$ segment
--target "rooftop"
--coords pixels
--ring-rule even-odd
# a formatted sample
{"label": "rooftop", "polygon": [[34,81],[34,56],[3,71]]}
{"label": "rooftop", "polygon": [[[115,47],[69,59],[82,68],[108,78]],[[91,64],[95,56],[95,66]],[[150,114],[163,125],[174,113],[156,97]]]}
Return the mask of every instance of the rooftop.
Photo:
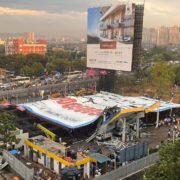
{"label": "rooftop", "polygon": [[54,153],[52,154],[58,155],[65,151],[68,148],[63,145],[59,143],[53,141],[48,138],[45,137],[41,135],[38,136],[34,137],[30,139],[29,140],[29,141],[38,146],[48,151],[49,152]]}
{"label": "rooftop", "polygon": [[119,108],[123,114],[131,113],[136,112],[145,111],[146,113],[151,112],[163,111],[174,108],[180,108],[180,104],[176,104],[168,102],[161,101],[147,97],[143,96],[135,97],[122,96],[117,94],[110,93],[101,91],[101,92],[94,95],[90,95],[81,97],[77,97],[71,96],[63,98],[58,98],[45,100],[29,103],[22,104],[19,106],[24,108],[31,113],[37,116],[67,128],[73,129],[81,127],[86,126],[96,121],[102,114],[104,110],[115,107]]}

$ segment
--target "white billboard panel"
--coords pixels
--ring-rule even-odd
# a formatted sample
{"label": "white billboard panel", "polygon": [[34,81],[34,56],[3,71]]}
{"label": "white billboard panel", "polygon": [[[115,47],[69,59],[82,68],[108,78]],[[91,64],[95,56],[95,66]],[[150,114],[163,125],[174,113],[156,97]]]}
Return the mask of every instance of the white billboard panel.
{"label": "white billboard panel", "polygon": [[88,8],[88,24],[87,47],[87,67],[94,68],[107,69],[116,70],[131,71],[132,62],[133,54],[133,41],[134,33],[135,11],[135,4],[129,3],[125,4],[119,4],[111,6],[98,7],[94,8]]}

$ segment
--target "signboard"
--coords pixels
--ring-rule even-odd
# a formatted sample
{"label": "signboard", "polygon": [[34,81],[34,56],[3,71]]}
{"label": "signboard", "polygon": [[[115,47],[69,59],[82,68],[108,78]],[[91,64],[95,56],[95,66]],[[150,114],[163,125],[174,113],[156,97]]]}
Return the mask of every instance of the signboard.
{"label": "signboard", "polygon": [[134,33],[135,11],[135,4],[129,3],[124,4],[118,4],[110,6],[106,6],[93,8],[89,8],[88,11],[87,49],[87,67],[92,68],[115,70],[131,71],[133,54],[133,41]]}
{"label": "signboard", "polygon": [[30,103],[22,104],[21,103],[20,107],[24,108],[29,111],[29,112],[42,118],[60,125],[65,127],[73,129],[89,125],[97,120],[103,111],[104,109],[100,107],[95,105],[91,102],[83,102],[88,100],[86,99],[80,98],[76,99],[75,97],[68,97],[66,98],[55,99],[51,99],[40,101]]}

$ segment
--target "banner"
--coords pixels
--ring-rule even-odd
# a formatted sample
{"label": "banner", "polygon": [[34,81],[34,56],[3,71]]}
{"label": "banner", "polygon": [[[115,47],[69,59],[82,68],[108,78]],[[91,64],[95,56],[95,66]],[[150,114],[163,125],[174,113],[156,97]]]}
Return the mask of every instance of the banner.
{"label": "banner", "polygon": [[127,71],[131,71],[132,62],[133,54],[133,41],[134,33],[135,11],[135,4],[129,3],[125,4],[118,4],[110,6],[97,7],[93,8],[88,8],[88,16],[87,39],[87,67],[92,68]]}

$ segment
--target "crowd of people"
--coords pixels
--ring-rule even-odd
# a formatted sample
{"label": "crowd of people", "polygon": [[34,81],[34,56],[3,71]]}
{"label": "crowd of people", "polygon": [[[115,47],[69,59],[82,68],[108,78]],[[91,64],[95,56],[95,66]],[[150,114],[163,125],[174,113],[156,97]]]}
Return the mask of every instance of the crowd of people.
{"label": "crowd of people", "polygon": [[164,124],[169,126],[168,133],[168,137],[169,141],[170,139],[174,139],[173,140],[178,138],[179,136],[180,138],[180,118],[177,118],[175,114],[174,113],[172,117],[169,117],[171,116],[165,118],[163,122],[161,122],[161,125],[165,125]]}

